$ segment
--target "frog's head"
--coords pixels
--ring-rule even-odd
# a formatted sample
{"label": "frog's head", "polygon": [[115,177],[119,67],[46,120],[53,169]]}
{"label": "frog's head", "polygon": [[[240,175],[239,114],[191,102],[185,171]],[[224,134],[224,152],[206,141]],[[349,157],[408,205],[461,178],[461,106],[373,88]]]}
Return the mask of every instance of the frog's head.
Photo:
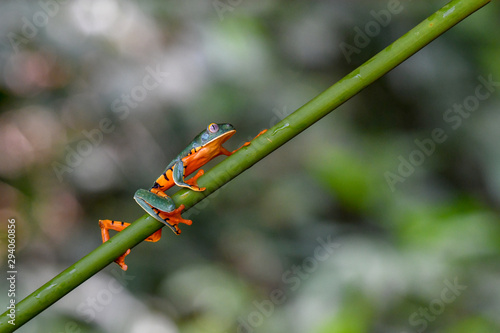
{"label": "frog's head", "polygon": [[199,142],[201,146],[212,145],[221,145],[228,140],[231,136],[235,134],[236,131],[232,125],[228,123],[219,124],[215,123],[211,123],[206,127],[208,128],[199,134]]}

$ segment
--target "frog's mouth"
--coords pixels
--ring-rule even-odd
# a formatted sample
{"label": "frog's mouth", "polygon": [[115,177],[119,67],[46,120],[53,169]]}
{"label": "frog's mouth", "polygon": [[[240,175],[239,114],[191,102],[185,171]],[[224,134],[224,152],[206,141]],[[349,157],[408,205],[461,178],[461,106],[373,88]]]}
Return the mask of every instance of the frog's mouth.
{"label": "frog's mouth", "polygon": [[236,133],[236,130],[231,130],[227,132],[218,137],[215,138],[207,143],[206,145],[221,145],[223,144],[231,137]]}

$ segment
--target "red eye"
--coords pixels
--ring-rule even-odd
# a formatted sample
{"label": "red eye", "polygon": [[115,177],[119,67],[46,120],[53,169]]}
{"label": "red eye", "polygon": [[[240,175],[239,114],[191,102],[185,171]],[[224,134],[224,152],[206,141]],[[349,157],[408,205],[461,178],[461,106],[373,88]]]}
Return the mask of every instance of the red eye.
{"label": "red eye", "polygon": [[217,132],[219,128],[217,124],[215,123],[211,123],[208,127],[208,131],[211,133],[215,133]]}

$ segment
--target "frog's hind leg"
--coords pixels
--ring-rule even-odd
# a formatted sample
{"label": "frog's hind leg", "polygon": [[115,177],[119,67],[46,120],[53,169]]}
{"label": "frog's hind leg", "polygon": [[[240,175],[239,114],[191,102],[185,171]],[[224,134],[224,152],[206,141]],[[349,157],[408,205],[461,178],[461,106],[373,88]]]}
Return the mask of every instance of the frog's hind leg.
{"label": "frog's hind leg", "polygon": [[[109,220],[99,220],[99,224],[101,229],[101,233],[103,240],[103,242],[107,241],[110,237],[109,236],[109,230],[121,231],[130,225],[130,223],[123,222],[119,221]],[[145,239],[145,241],[154,242],[156,242],[161,239],[161,229],[160,229]]]}
{"label": "frog's hind leg", "polygon": [[178,226],[179,223],[183,223],[188,225],[192,225],[192,221],[184,219],[181,217],[181,213],[184,208],[184,205],[180,205],[178,208],[171,212],[168,212],[158,211],[158,215],[164,222],[162,223],[166,223],[177,235],[181,233],[181,231],[179,227]]}
{"label": "frog's hind leg", "polygon": [[[103,243],[109,240],[110,236],[109,235],[109,230],[121,231],[131,224],[123,222],[111,220],[99,220],[99,226],[100,226]],[[115,262],[125,271],[129,268],[125,263],[125,257],[129,254],[131,250],[129,248],[125,253],[116,259],[115,258]],[[145,240],[150,242],[154,242],[158,241],[161,237],[161,229],[151,235],[147,238]]]}
{"label": "frog's hind leg", "polygon": [[172,199],[159,189],[152,188],[151,191],[140,189],[136,191],[134,198],[139,205],[149,214],[157,220],[169,226],[175,234],[180,234],[181,230],[178,226],[179,223],[183,223],[189,225],[193,224],[191,220],[182,219],[181,213],[185,206],[181,204],[177,209]]}

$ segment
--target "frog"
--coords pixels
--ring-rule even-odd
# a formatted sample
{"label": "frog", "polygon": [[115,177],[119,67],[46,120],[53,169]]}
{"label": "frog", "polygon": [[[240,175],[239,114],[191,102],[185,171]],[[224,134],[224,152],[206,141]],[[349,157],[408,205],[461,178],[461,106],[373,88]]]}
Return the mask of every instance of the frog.
{"label": "frog", "polygon": [[[193,221],[182,218],[181,213],[185,207],[182,203],[178,208],[172,199],[165,192],[175,185],[179,187],[199,192],[205,191],[206,187],[199,187],[197,181],[205,172],[201,168],[191,179],[185,180],[188,176],[216,157],[222,155],[230,156],[242,148],[248,146],[251,142],[246,142],[239,148],[231,152],[221,146],[236,133],[234,126],[228,123],[210,123],[207,128],[199,133],[184,150],[183,150],[168,164],[165,170],[155,181],[150,189],[138,189],[134,195],[134,200],[151,216],[160,222],[166,225],[177,235],[181,234],[180,223],[191,225]],[[99,224],[103,243],[110,239],[109,230],[121,231],[130,225],[130,223],[112,220],[99,220]],[[129,268],[125,263],[125,257],[132,251],[129,249],[114,261],[125,271]],[[144,240],[151,242],[157,242],[161,237],[161,228]],[[267,131],[267,129],[259,133],[256,138]]]}

